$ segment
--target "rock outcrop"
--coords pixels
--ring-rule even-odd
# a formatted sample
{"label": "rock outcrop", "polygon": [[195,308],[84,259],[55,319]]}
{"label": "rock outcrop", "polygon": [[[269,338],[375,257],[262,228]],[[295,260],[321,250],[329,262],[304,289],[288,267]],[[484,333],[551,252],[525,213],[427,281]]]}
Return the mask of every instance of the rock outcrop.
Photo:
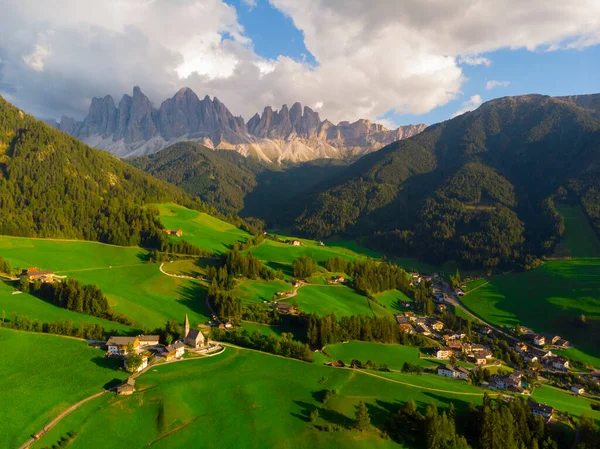
{"label": "rock outcrop", "polygon": [[285,105],[278,111],[273,111],[271,107],[266,107],[261,115],[255,114],[246,124],[242,117],[236,117],[216,98],[205,96],[202,100],[189,88],[180,89],[173,97],[164,101],[156,110],[149,100],[136,85],[133,90],[133,96],[124,95],[117,108],[111,95],[93,99],[88,114],[82,122],[63,116],[60,122],[55,124],[57,128],[80,139],[89,145],[106,150],[120,157],[140,156],[156,152],[176,142],[183,141],[195,141],[214,149],[227,149],[234,150],[246,156],[254,156],[266,161],[277,162],[288,160],[296,162],[322,158],[350,158],[374,151],[394,141],[411,137],[424,129],[426,125],[411,125],[392,130],[366,120],[359,120],[353,123],[341,122],[337,125],[321,120],[318,113],[296,102],[290,109]]}

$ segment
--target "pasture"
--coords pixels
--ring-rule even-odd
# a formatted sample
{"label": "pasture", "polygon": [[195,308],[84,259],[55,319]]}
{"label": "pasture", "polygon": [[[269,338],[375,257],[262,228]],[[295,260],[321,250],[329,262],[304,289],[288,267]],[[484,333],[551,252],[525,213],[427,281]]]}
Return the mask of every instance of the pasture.
{"label": "pasture", "polygon": [[[346,286],[339,285],[329,286],[330,285],[318,286],[315,285],[299,288],[296,296],[287,300],[288,302],[297,301],[299,308],[307,313],[315,313],[319,315],[326,315],[333,312],[338,317],[342,316],[361,315],[373,315],[368,299]],[[379,307],[381,314],[383,309]],[[374,306],[378,307],[375,303]]]}
{"label": "pasture", "polygon": [[236,241],[244,241],[251,237],[248,233],[228,223],[207,214],[180,206],[173,203],[155,204],[160,212],[160,218],[164,226],[168,229],[180,229],[184,232],[182,237],[172,237],[173,242],[182,239],[200,248],[212,250],[219,254],[228,252]]}
{"label": "pasture", "polygon": [[575,416],[585,415],[596,420],[600,420],[600,411],[596,411],[591,408],[592,401],[565,390],[562,390],[545,384],[540,388],[536,388],[532,394],[532,398],[539,403],[551,405],[560,411],[568,413]]}
{"label": "pasture", "polygon": [[104,385],[116,379],[121,380],[127,376],[124,371],[114,371],[116,361],[104,358],[104,352],[87,346],[85,342],[80,340],[44,334],[27,333],[0,328],[0,343],[3,349],[0,353],[0,377],[2,381],[0,392],[0,431],[0,448],[16,448],[28,439],[30,435],[38,431],[54,417],[74,403],[88,396],[101,391]]}
{"label": "pasture", "polygon": [[391,290],[380,293],[374,295],[377,300],[381,305],[385,306],[389,314],[399,313],[409,309],[405,308],[400,305],[401,302],[407,302],[411,303],[414,301],[412,299],[402,292],[398,290]]}
{"label": "pasture", "polygon": [[64,309],[49,303],[27,293],[12,294],[16,290],[4,282],[0,282],[0,312],[5,311],[7,320],[11,320],[13,312],[41,322],[52,322],[64,320],[71,320],[77,329],[83,323],[99,324],[103,327],[105,331],[111,334],[127,334],[132,332],[132,328],[122,324],[79,313]]}
{"label": "pasture", "polygon": [[[294,288],[289,284],[285,282],[277,280],[273,281],[246,280],[239,284],[233,291],[234,295],[244,303],[261,303],[265,301],[269,302],[273,300],[277,292],[291,291]],[[288,299],[291,303],[295,298],[293,297]],[[286,298],[282,298],[281,301],[289,301]]]}
{"label": "pasture", "polygon": [[138,327],[150,329],[163,326],[167,319],[177,319],[181,324],[187,312],[192,323],[204,323],[211,317],[205,301],[206,289],[197,281],[166,276],[160,272],[158,264],[144,264],[144,265],[106,270],[90,270],[77,272],[74,277],[82,282],[98,285],[107,297],[111,308],[124,314],[133,319]]}
{"label": "pasture", "polygon": [[435,367],[442,362],[431,359],[424,359],[419,357],[420,349],[416,347],[406,346],[395,344],[382,344],[353,341],[348,343],[340,343],[326,346],[325,351],[334,360],[340,360],[349,365],[352,359],[356,359],[364,363],[370,360],[379,365],[386,364],[391,370],[401,370],[402,366],[405,362],[409,362],[415,365],[423,367]]}
{"label": "pasture", "polygon": [[373,433],[360,433],[345,429],[334,433],[316,430],[308,421],[309,412],[318,406],[323,390],[336,389],[338,393],[322,410],[315,425],[336,424],[348,428],[354,415],[354,406],[361,400],[367,401],[373,425],[381,426],[390,412],[413,398],[421,410],[429,403],[435,403],[443,409],[451,400],[459,410],[466,408],[469,401],[480,402],[481,396],[462,396],[452,393],[430,392],[349,370],[337,369],[281,358],[246,350],[229,349],[216,357],[158,366],[140,377],[137,383],[138,391],[129,397],[106,396],[93,401],[71,415],[34,445],[36,449],[54,444],[67,430],[79,432],[69,447],[73,449],[95,447],[112,448],[152,446],[158,448],[193,446],[201,441],[203,447],[270,448],[395,448],[402,447]]}
{"label": "pasture", "polygon": [[[524,272],[491,277],[488,283],[462,297],[462,302],[475,313],[488,322],[501,326],[521,324],[531,328],[537,332],[555,333],[567,339],[582,351],[596,357],[600,357],[600,259],[586,258],[582,259],[551,261],[536,269]],[[585,315],[585,323],[580,320],[581,314]]]}

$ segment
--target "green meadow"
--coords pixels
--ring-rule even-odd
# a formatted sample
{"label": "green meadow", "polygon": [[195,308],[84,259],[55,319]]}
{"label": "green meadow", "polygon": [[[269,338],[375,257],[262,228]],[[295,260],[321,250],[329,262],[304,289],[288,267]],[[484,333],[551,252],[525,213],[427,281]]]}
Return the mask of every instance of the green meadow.
{"label": "green meadow", "polygon": [[385,306],[389,313],[400,313],[408,309],[401,307],[400,302],[412,302],[412,299],[402,292],[398,290],[390,290],[385,292],[374,295],[377,300],[381,305]]}
{"label": "green meadow", "polygon": [[[140,329],[152,329],[164,325],[165,320],[174,318],[181,322],[187,312],[191,321],[197,323],[204,323],[210,315],[206,306],[205,296],[206,290],[196,281],[172,277],[162,274],[159,269],[159,265],[145,262],[147,252],[139,248],[118,247],[91,242],[29,239],[22,238],[0,237],[0,254],[4,257],[15,267],[36,267],[53,270],[58,274],[74,278],[86,284],[95,284],[102,290],[109,300],[109,304],[116,310],[132,318]],[[71,319],[77,324],[81,315],[58,308],[39,300],[27,302],[20,302],[19,297],[28,298],[21,295],[8,296],[0,294],[0,302],[6,305],[6,313],[14,312],[45,321],[64,318]],[[116,324],[112,327],[107,324],[104,329],[126,330]],[[95,322],[92,317],[87,317],[87,322]]]}
{"label": "green meadow", "polygon": [[[235,296],[245,303],[261,303],[265,301],[269,302],[273,300],[277,292],[290,291],[294,288],[289,284],[285,282],[277,280],[268,282],[255,280],[247,280],[239,284],[233,291]],[[292,303],[295,298],[293,297],[288,300]],[[286,299],[280,299],[283,301],[289,301]]]}
{"label": "green meadow", "polygon": [[[488,283],[462,297],[462,302],[477,315],[490,323],[501,326],[520,324],[527,326],[538,332],[555,333],[570,341],[578,348],[595,357],[600,357],[600,259],[587,258],[581,259],[551,261],[536,269],[524,272],[491,277]],[[584,313],[587,322],[582,323],[579,318]]]}
{"label": "green meadow", "polygon": [[315,313],[319,315],[324,315],[334,312],[336,316],[369,315],[373,314],[367,298],[359,294],[347,286],[325,286],[308,286],[298,289],[297,295],[288,301],[297,301],[299,308],[307,313]]}
{"label": "green meadow", "polygon": [[210,315],[205,299],[206,289],[197,281],[166,276],[160,272],[158,264],[146,264],[137,266],[124,268],[115,268],[108,270],[90,270],[78,272],[72,276],[83,282],[98,285],[107,297],[112,308],[132,318],[139,327],[152,329],[158,327],[162,327],[167,319],[177,319],[181,324],[187,312],[192,323],[204,323],[209,319]]}
{"label": "green meadow", "polygon": [[36,267],[57,272],[61,274],[68,274],[79,270],[96,269],[112,267],[122,267],[142,264],[146,258],[147,252],[139,248],[114,246],[94,242],[82,241],[26,238],[0,236],[0,255],[9,260],[13,268],[22,268]]}
{"label": "green meadow", "polygon": [[549,385],[544,384],[541,388],[536,388],[532,394],[532,398],[539,403],[551,405],[560,411],[568,413],[575,416],[585,415],[596,420],[600,420],[600,411],[592,410],[591,405],[597,402],[584,398],[568,391],[555,388]]}
{"label": "green meadow", "polygon": [[39,448],[54,444],[62,434],[71,431],[79,432],[69,447],[73,449],[94,447],[113,448],[152,446],[158,448],[196,446],[201,442],[201,447],[274,448],[396,448],[400,446],[373,433],[360,433],[350,430],[327,432],[317,430],[308,421],[309,412],[318,406],[323,390],[336,389],[338,394],[322,409],[316,425],[336,424],[348,428],[354,415],[354,406],[361,400],[367,402],[374,426],[382,426],[389,413],[412,398],[422,410],[429,402],[445,408],[451,400],[458,409],[465,409],[469,401],[480,402],[481,396],[462,396],[447,392],[426,391],[350,370],[332,368],[272,356],[246,350],[228,349],[222,354],[215,357],[158,366],[141,376],[137,382],[138,391],[129,397],[105,396],[89,403],[69,416],[33,446]]}
{"label": "green meadow", "polygon": [[71,320],[76,328],[83,324],[100,324],[108,333],[115,334],[125,334],[133,332],[131,328],[122,324],[67,310],[56,306],[27,293],[22,293],[12,294],[17,291],[11,286],[3,282],[0,282],[0,311],[6,312],[6,319],[11,321],[13,312],[41,322],[53,322],[61,320]]}
{"label": "green meadow", "polygon": [[431,359],[419,358],[420,349],[416,347],[406,346],[396,344],[381,344],[365,342],[353,342],[335,344],[326,346],[325,351],[333,360],[341,360],[348,364],[354,359],[359,360],[364,363],[370,360],[379,365],[386,364],[391,370],[400,370],[405,362],[409,362],[422,367],[435,367],[442,362]]}
{"label": "green meadow", "polygon": [[201,248],[212,250],[219,254],[227,252],[233,245],[237,241],[245,241],[251,235],[228,223],[204,213],[193,210],[172,203],[156,204],[160,212],[160,218],[164,226],[168,229],[180,229],[184,232],[182,237],[171,237],[174,241],[181,239],[185,240]]}
{"label": "green meadow", "polygon": [[0,354],[0,377],[2,381],[0,392],[0,448],[16,448],[26,441],[30,435],[38,431],[54,417],[81,399],[101,391],[104,385],[116,379],[120,380],[125,377],[125,371],[114,371],[115,361],[104,358],[104,351],[88,347],[84,341],[51,335],[28,333],[0,328],[0,343],[2,347]]}

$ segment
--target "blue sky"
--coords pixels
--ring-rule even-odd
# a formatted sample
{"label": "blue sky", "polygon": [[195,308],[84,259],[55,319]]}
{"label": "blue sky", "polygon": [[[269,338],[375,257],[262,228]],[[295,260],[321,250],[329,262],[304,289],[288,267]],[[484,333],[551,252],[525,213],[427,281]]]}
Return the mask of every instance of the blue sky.
{"label": "blue sky", "polygon": [[[530,51],[523,49],[512,50],[506,49],[480,54],[490,61],[490,65],[473,65],[461,64],[466,81],[462,87],[462,93],[454,100],[425,114],[397,114],[391,110],[379,116],[398,124],[421,123],[432,124],[451,118],[454,113],[462,108],[462,103],[468,101],[473,95],[479,95],[484,102],[498,97],[536,93],[554,96],[596,93],[600,92],[600,44],[582,49],[547,51],[542,50]],[[299,60],[304,60],[313,65],[318,64],[305,46],[302,32],[297,29],[291,19],[275,8],[267,0],[257,0],[255,6],[251,7],[242,0],[225,0],[237,9],[239,22],[244,27],[246,35],[252,39],[255,52],[259,55],[274,60],[281,54]],[[501,85],[491,89],[486,89],[487,81],[509,82],[505,87]]]}

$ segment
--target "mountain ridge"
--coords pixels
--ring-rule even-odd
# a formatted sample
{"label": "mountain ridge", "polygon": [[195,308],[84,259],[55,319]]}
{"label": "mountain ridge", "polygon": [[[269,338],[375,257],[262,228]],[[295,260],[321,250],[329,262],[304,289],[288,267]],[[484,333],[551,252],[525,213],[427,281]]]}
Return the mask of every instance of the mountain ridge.
{"label": "mountain ridge", "polygon": [[88,145],[108,151],[120,157],[129,157],[149,155],[180,141],[193,141],[212,149],[234,150],[245,156],[254,156],[264,161],[280,163],[285,160],[300,162],[323,158],[350,159],[375,151],[394,141],[411,137],[425,129],[426,125],[409,125],[390,130],[381,125],[362,119],[352,123],[343,121],[335,125],[327,120],[322,120],[317,112],[296,102],[290,108],[286,105],[275,111],[268,105],[261,114],[256,113],[246,124],[243,118],[234,116],[218,98],[206,96],[201,100],[190,88],[182,88],[172,97],[163,101],[158,109],[154,109],[149,100],[136,85],[132,95],[123,95],[118,105],[110,95],[93,98],[87,116],[80,122],[64,115],[60,121],[51,123],[56,128],[78,138]]}

